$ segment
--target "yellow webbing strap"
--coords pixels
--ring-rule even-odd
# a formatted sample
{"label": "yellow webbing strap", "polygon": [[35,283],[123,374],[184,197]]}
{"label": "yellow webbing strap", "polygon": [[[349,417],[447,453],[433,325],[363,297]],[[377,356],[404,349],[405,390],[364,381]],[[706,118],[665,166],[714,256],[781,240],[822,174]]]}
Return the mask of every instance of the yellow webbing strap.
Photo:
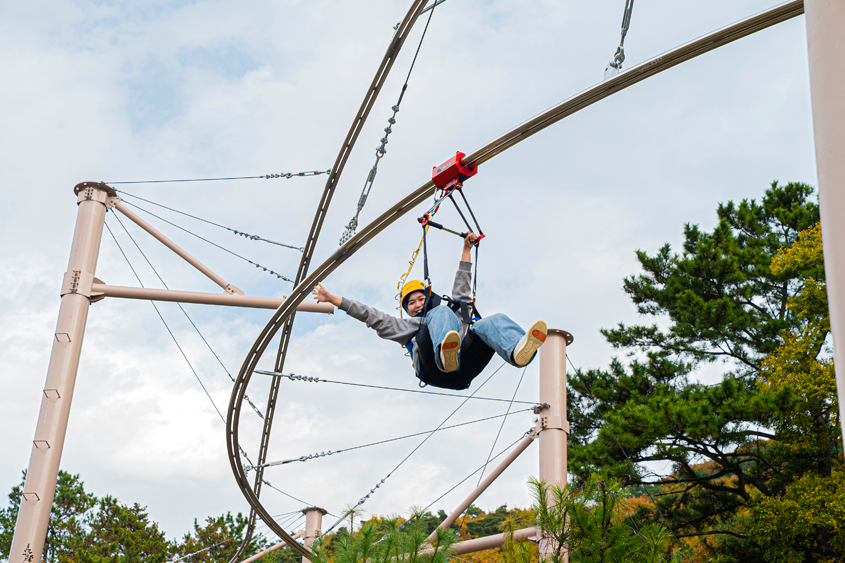
{"label": "yellow webbing strap", "polygon": [[[397,308],[400,314],[400,318],[403,318],[403,314],[402,304],[400,298],[401,294],[401,290],[412,270],[418,255],[422,247],[424,235],[423,235],[417,248],[412,254],[408,269],[405,273],[401,275],[397,287],[398,292],[395,297],[395,299],[400,302]],[[429,226],[426,224],[424,233],[427,233]]]}

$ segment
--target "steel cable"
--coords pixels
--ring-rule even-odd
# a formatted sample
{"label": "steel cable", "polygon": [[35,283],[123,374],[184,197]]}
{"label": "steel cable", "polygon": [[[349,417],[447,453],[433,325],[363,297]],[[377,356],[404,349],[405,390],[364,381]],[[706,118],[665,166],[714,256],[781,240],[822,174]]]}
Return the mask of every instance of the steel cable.
{"label": "steel cable", "polygon": [[424,508],[421,512],[424,513],[435,504],[468,480],[474,475],[485,468],[490,463],[494,461],[510,450],[527,436],[530,431],[523,434],[522,436],[499,452],[499,453],[492,457],[484,464],[472,472],[459,482],[441,495]]}
{"label": "steel cable", "polygon": [[392,127],[396,122],[396,116],[399,110],[418,56],[434,13],[435,2],[432,6],[418,45],[397,102],[392,108],[393,114],[388,120],[388,125],[384,130],[385,134],[376,150],[376,159],[368,175],[358,201],[356,213],[345,228],[338,245],[342,245],[352,237],[357,229],[359,216],[365,205],[375,180],[380,160],[385,156],[389,136],[392,132]]}
{"label": "steel cable", "polygon": [[[261,241],[295,250],[304,251],[304,247],[298,247],[264,238],[256,235],[252,235],[217,223],[155,202],[127,192],[123,190],[115,190],[123,195],[131,197],[170,211],[223,229],[250,240]],[[130,201],[125,203],[132,205]]]}
{"label": "steel cable", "polygon": [[292,374],[284,374],[263,370],[254,370],[254,373],[276,377],[280,377],[295,381],[330,383],[357,387],[379,389],[438,396],[444,396],[467,399],[501,402],[507,402],[532,405],[537,403],[528,401],[513,401],[502,398],[478,397],[432,391],[426,391],[414,389],[397,388],[393,387],[332,380],[328,380],[320,378]]}
{"label": "steel cable", "polygon": [[[520,387],[527,369],[527,365],[523,370],[513,394],[512,399],[508,406],[508,411],[503,415],[503,419],[485,463],[482,467],[476,487],[480,486],[486,467],[489,463],[508,416],[516,395]],[[468,507],[464,514],[459,529],[462,527],[468,514]]]}
{"label": "steel cable", "polygon": [[[225,423],[225,419],[190,361],[154,301],[150,302],[164,325],[168,333],[171,337],[206,395],[220,418]],[[126,255],[107,222],[103,222],[137,280],[143,289],[144,285],[139,276]],[[153,269],[155,271],[149,261],[141,250],[137,243],[117,216],[115,214],[115,218],[126,232],[126,233]],[[300,502],[302,501],[267,483],[273,489]],[[249,458],[244,450],[240,448],[242,454],[249,462]]]}
{"label": "steel cable", "polygon": [[[157,314],[163,323],[168,333],[171,337],[197,380],[206,395],[220,418],[225,423],[225,419],[196,371],[173,333],[167,323],[164,319],[155,302],[151,300],[150,302],[153,306]],[[107,222],[103,222],[112,237],[114,241],[142,288],[145,287],[142,282],[139,276],[126,255],[109,226]]]}
{"label": "steel cable", "polygon": [[[383,478],[363,497],[351,508],[347,512],[347,514],[355,510],[360,506],[396,471],[417,451],[455,414],[466,404],[473,395],[487,384],[504,366],[504,361],[479,387],[456,408],[433,430],[409,453]],[[330,531],[342,521],[342,517],[330,527],[326,533]]]}
{"label": "steel cable", "polygon": [[[284,465],[297,462],[302,462],[365,448],[401,440],[422,435],[469,425],[499,418],[505,418],[510,414],[516,414],[522,412],[534,411],[534,407],[492,416],[486,417],[449,426],[439,427],[433,430],[429,430],[378,441],[357,446],[336,450],[332,450],[291,459],[265,463],[257,466],[248,466],[244,469],[248,471],[262,467],[262,468]],[[490,454],[492,456],[492,448]]]}
{"label": "steel cable", "polygon": [[317,176],[323,174],[327,174],[331,173],[331,169],[325,171],[319,170],[299,172],[300,173],[289,173],[271,174],[256,176],[228,177],[189,179],[159,180],[133,181],[103,182],[109,185],[120,184],[143,184],[166,183],[178,183],[191,182],[214,181],[242,180],[257,179],[270,179],[283,178],[288,179],[295,177]]}
{"label": "steel cable", "polygon": [[274,275],[278,278],[288,282],[293,283],[291,279],[270,269],[263,266],[244,257],[193,232],[155,214],[150,211],[128,201],[126,203],[148,214],[197,238],[222,250],[267,272]]}
{"label": "steel cable", "polygon": [[[177,302],[177,305],[219,364],[226,373],[232,382],[236,381],[220,358],[189,315],[182,306],[182,304]],[[116,213],[114,216],[144,259],[166,289],[170,289],[166,283],[140,247],[137,242],[122,222]],[[245,394],[245,399],[257,415],[263,420],[264,416],[255,404]]]}
{"label": "steel cable", "polygon": [[[511,414],[515,414],[522,411],[515,411],[511,413],[510,409],[512,408],[515,397],[520,387],[527,369],[527,365],[523,370],[513,395],[513,398],[509,404],[506,412],[503,416],[503,419],[497,434],[487,458],[485,465],[489,462],[501,433],[508,416]],[[483,468],[479,478],[477,486],[480,485],[484,472]]]}

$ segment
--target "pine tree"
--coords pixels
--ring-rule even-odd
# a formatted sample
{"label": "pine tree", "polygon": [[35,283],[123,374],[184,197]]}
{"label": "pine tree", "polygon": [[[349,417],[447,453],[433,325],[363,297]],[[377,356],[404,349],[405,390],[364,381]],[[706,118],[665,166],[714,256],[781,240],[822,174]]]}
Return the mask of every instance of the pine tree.
{"label": "pine tree", "polygon": [[87,518],[87,533],[74,539],[72,556],[62,561],[78,563],[161,563],[166,562],[173,547],[155,522],[150,521],[145,508],[136,503],[131,506],[121,504],[114,497],[106,496],[98,501],[96,511],[92,511]]}
{"label": "pine tree", "polygon": [[[661,479],[654,495],[662,517],[650,501],[640,509],[655,521],[666,521],[680,538],[701,537],[709,548],[717,547],[723,560],[762,560],[763,547],[751,537],[749,507],[759,498],[783,495],[786,476],[807,472],[807,462],[782,454],[775,420],[795,405],[795,391],[786,387],[762,387],[757,384],[767,356],[779,349],[784,332],[798,329],[804,321],[788,304],[810,274],[819,275],[819,264],[799,265],[791,269],[771,269],[772,259],[797,241],[800,233],[818,222],[818,209],[808,185],[791,183],[781,187],[775,181],[761,199],[720,205],[717,211],[718,223],[711,233],[687,223],[680,254],[665,245],[654,255],[638,250],[636,254],[644,273],[624,280],[624,288],[640,314],[650,318],[652,323],[602,330],[608,342],[628,357],[613,360],[607,369],[579,370],[569,377],[570,407],[573,429],[570,438],[570,470],[584,483],[597,469],[606,469],[627,485],[647,487],[656,482],[651,468],[670,465],[671,471]],[[723,369],[723,377],[715,384],[701,384],[694,379],[699,369],[709,364]]]}
{"label": "pine tree", "polygon": [[[85,533],[84,519],[97,502],[96,496],[86,492],[79,476],[60,470],[58,475],[54,498],[42,560],[52,562],[66,560],[72,552],[72,546],[76,538]],[[26,474],[24,470],[20,485],[13,486],[8,496],[9,506],[0,510],[0,558],[8,558],[20,505]]]}

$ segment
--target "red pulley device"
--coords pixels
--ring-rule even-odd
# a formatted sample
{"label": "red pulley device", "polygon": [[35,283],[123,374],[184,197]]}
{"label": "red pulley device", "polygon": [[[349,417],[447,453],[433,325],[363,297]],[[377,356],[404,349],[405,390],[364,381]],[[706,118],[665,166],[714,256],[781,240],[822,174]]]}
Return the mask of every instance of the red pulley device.
{"label": "red pulley device", "polygon": [[440,189],[444,189],[453,185],[458,185],[468,178],[474,176],[479,169],[475,166],[469,167],[462,162],[462,158],[466,156],[463,152],[457,151],[455,156],[438,166],[433,167],[432,176],[432,180],[436,187]]}

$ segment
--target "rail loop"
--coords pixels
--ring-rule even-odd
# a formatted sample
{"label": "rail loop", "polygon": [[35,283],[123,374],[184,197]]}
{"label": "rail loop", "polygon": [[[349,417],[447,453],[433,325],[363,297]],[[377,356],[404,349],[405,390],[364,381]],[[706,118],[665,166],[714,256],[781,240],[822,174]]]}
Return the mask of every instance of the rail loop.
{"label": "rail loop", "polygon": [[[554,106],[507,132],[471,154],[464,160],[480,165],[545,128],[611,95],[674,66],[744,37],[800,15],[804,12],[803,0],[793,0],[741,20],[678,47],[618,74]],[[312,287],[323,280],[382,231],[433,195],[435,187],[431,181],[427,181],[402,199],[361,230],[306,278],[299,281],[287,299],[272,316],[249,351],[236,380],[230,399],[227,421],[227,448],[234,475],[248,502],[274,532],[287,541],[289,537],[273,520],[247,482],[243,465],[238,455],[239,439],[239,418],[245,392],[259,361],[272,339],[294,314],[297,305],[309,296]],[[296,549],[305,556],[309,556],[308,550]],[[324,216],[318,211],[321,225]],[[295,549],[301,546],[289,542]]]}
{"label": "rail loop", "polygon": [[[411,6],[403,20],[399,23],[383,58],[369,87],[330,172],[317,209],[294,281],[294,285],[299,284],[306,273],[310,264],[323,223],[339,179],[355,144],[401,49],[424,7],[426,0],[412,0]],[[269,392],[257,461],[259,465],[265,463],[281,381],[274,379]],[[264,467],[256,471],[252,490],[256,503],[250,503],[252,507],[244,540],[238,551],[231,559],[231,563],[240,559],[250,541],[255,527],[256,507],[263,483]],[[285,318],[274,370],[282,372],[295,316],[291,315]],[[294,542],[286,532],[272,520],[267,520],[268,514],[263,513],[262,518],[276,533],[290,545],[295,545],[294,549],[305,555],[307,551]],[[242,490],[249,488],[245,474],[235,475]]]}

